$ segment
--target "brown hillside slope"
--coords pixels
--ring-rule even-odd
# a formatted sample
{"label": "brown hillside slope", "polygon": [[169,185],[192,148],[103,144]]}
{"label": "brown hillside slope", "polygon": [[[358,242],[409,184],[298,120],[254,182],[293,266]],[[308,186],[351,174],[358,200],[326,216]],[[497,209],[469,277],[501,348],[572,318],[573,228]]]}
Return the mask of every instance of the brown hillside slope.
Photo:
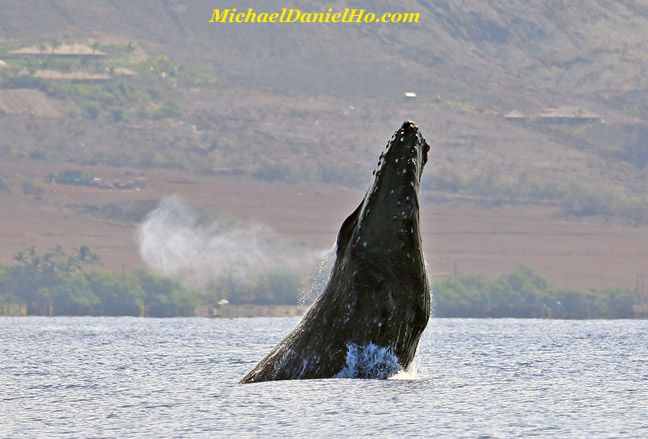
{"label": "brown hillside slope", "polygon": [[[248,222],[268,225],[292,241],[303,245],[305,249],[328,249],[334,242],[340,224],[362,198],[362,192],[329,185],[270,183],[261,185],[243,177],[193,177],[175,171],[148,171],[92,167],[87,170],[109,180],[125,180],[146,176],[150,186],[140,190],[108,190],[89,187],[48,184],[41,182],[46,173],[69,169],[63,166],[30,163],[0,162],[0,173],[9,184],[9,192],[0,196],[0,249],[0,262],[9,263],[14,253],[32,244],[44,249],[61,244],[68,246],[89,245],[103,260],[105,270],[128,270],[143,266],[137,252],[135,223],[105,216],[90,210],[79,210],[80,206],[117,206],[128,210],[138,201],[146,202],[174,194],[213,217],[225,213]],[[545,206],[482,208],[463,204],[437,193],[424,193],[421,200],[422,230],[426,256],[434,277],[458,274],[500,275],[522,264],[536,268],[539,273],[561,286],[600,288],[605,287],[634,287],[637,273],[646,273],[648,257],[648,226],[639,227],[615,224],[598,220],[580,221],[561,219],[555,207]],[[38,198],[22,193],[20,183],[28,176],[43,192]]]}

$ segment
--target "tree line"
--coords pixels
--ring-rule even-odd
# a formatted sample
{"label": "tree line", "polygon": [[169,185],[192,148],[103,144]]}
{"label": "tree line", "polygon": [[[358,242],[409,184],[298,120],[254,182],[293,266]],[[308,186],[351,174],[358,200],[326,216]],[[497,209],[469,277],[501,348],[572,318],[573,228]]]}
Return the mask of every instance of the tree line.
{"label": "tree line", "polygon": [[12,265],[0,265],[0,315],[63,315],[142,316],[161,317],[209,315],[211,310],[224,300],[232,304],[296,304],[300,300],[301,280],[299,275],[288,270],[274,270],[270,272],[251,276],[224,276],[206,287],[198,289],[181,280],[160,276],[145,270],[137,270],[131,273],[99,271],[100,259],[87,246],[83,245],[70,254],[59,246],[40,254],[34,247],[16,254]]}
{"label": "tree line", "polygon": [[596,290],[559,288],[553,286],[528,267],[520,267],[512,272],[491,280],[483,276],[466,276],[447,278],[433,284],[433,297],[434,315],[438,317],[488,317],[584,319],[603,318],[615,319],[622,318],[648,318],[648,296],[637,289],[621,288],[613,288]]}
{"label": "tree line", "polygon": [[[305,285],[302,276],[289,270],[277,270],[255,275],[227,275],[202,288],[195,288],[181,280],[160,276],[145,270],[138,270],[128,273],[99,271],[100,259],[86,246],[82,246],[70,253],[59,247],[40,253],[32,248],[15,255],[13,264],[0,266],[0,315],[66,315],[139,316],[162,317],[212,315],[214,308],[239,304],[272,305],[298,305]],[[530,268],[520,267],[512,272],[493,279],[482,276],[449,277],[438,281],[433,280],[433,316],[438,317],[496,318],[502,317],[579,319],[598,318],[648,318],[648,296],[635,289],[623,289],[579,290],[554,287]]]}

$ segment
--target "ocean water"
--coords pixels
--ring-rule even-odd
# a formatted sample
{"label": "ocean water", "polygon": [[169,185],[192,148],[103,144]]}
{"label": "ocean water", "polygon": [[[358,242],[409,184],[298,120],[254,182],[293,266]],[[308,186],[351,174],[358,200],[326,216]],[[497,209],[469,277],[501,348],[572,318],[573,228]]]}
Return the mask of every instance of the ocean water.
{"label": "ocean water", "polygon": [[432,319],[419,347],[419,372],[396,379],[382,380],[339,379],[280,382],[240,385],[236,382],[294,326],[297,319],[229,319],[43,318],[0,318],[0,437],[317,437],[531,437],[648,437],[648,321],[562,321],[498,319]]}

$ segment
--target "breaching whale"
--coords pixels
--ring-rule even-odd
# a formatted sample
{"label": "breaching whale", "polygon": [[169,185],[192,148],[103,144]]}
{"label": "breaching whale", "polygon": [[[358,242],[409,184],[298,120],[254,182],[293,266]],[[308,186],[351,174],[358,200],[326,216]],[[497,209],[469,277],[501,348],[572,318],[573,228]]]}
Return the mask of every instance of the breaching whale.
{"label": "breaching whale", "polygon": [[408,120],[394,135],[380,157],[373,181],[362,202],[343,223],[337,238],[336,257],[327,286],[296,327],[255,367],[240,382],[250,383],[274,380],[327,378],[336,377],[385,378],[409,366],[415,356],[420,337],[427,324],[430,313],[430,293],[422,251],[419,224],[418,188],[429,147],[414,123]]}

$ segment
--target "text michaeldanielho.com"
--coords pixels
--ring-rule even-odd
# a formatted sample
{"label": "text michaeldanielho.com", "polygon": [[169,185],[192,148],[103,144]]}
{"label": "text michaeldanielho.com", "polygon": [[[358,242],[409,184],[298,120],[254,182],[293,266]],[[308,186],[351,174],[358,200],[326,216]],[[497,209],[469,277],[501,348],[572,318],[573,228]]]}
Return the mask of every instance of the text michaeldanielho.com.
{"label": "text michaeldanielho.com", "polygon": [[420,19],[420,13],[414,12],[392,12],[376,13],[365,9],[347,8],[340,10],[329,8],[324,12],[312,12],[294,8],[283,8],[275,12],[259,11],[252,8],[242,11],[235,8],[214,9],[208,23],[418,23]]}

